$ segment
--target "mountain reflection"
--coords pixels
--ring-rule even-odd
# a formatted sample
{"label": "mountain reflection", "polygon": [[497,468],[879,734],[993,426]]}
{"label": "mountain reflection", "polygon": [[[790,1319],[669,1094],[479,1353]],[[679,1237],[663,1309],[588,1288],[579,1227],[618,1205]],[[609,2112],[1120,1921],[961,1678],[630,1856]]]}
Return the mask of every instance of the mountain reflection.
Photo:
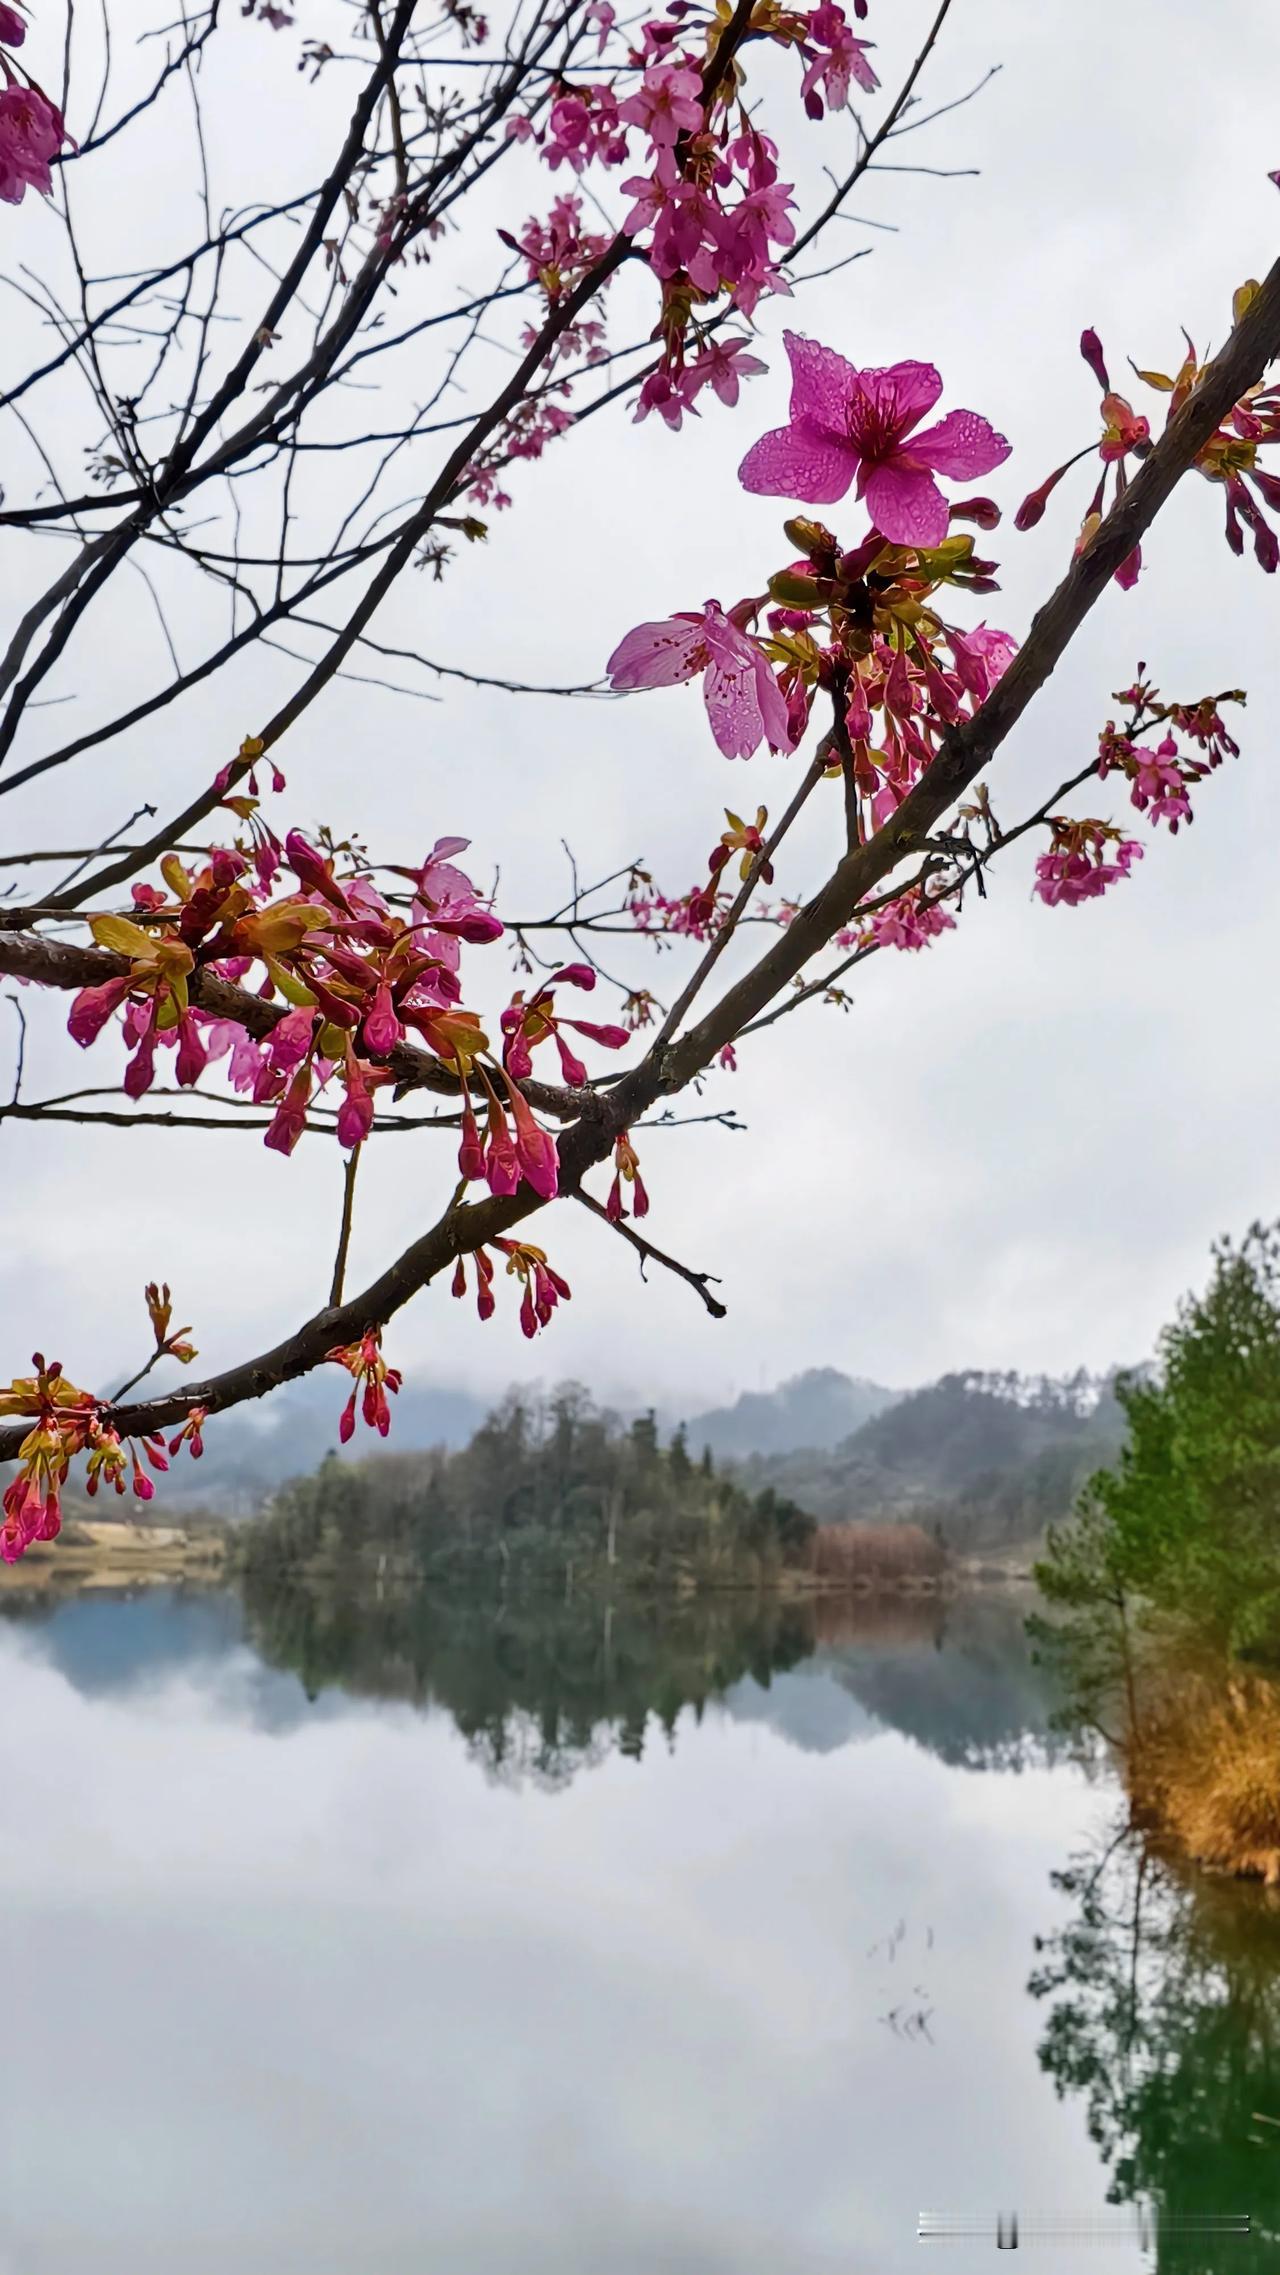
{"label": "mountain reflection", "polygon": [[900,1730],[951,1763],[1009,1767],[1049,1752],[1048,1700],[1025,1643],[1020,1605],[1002,1598],[819,1598],[800,1601],[725,1593],[677,1600],[624,1594],[612,1600],[548,1601],[545,1595],[500,1599],[426,1589],[365,1597],[245,1583],[247,1635],[266,1663],[295,1672],[312,1699],[330,1688],[447,1710],[479,1762],[494,1776],[559,1784],[614,1749],[638,1759],[655,1736],[675,1746],[683,1710],[699,1718],[713,1700],[732,1718],[762,1721],[805,1750],[828,1750],[888,1726]]}
{"label": "mountain reflection", "polygon": [[1261,2264],[1280,2238],[1280,1904],[1272,1891],[1181,1871],[1123,1829],[1106,1846],[1078,1858],[1053,1881],[1076,1905],[1068,1924],[1038,1946],[1043,1957],[1028,1986],[1033,1997],[1052,2000],[1038,2058],[1061,2096],[1082,2095],[1090,2134],[1112,2171],[1109,2199],[1178,2214],[1248,2212],[1250,2238],[1234,2242],[1171,2231],[1158,2237],[1157,2275],[1219,2275]]}

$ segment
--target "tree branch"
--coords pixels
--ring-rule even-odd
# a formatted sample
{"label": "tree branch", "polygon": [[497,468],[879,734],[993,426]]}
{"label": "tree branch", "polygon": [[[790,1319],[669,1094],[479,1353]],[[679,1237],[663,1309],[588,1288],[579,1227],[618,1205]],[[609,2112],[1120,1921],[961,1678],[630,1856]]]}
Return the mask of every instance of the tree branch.
{"label": "tree branch", "polygon": [[645,1262],[654,1261],[692,1286],[713,1318],[727,1317],[727,1307],[710,1293],[709,1282],[713,1280],[719,1285],[718,1276],[694,1271],[658,1248],[636,1230],[627,1218],[611,1218],[603,1205],[583,1189],[577,1187],[572,1196],[591,1213],[607,1224],[636,1250],[640,1259],[640,1277],[645,1278]]}

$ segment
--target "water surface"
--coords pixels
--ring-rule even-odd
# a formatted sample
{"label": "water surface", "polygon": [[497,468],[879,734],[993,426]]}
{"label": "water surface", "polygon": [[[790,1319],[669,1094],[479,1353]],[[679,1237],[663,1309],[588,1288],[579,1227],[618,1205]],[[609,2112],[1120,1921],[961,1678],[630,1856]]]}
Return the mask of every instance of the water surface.
{"label": "water surface", "polygon": [[[1122,1847],[1098,1877],[1117,1797],[1055,1749],[1016,1606],[998,1598],[812,1616],[722,1602],[698,1608],[331,1603],[157,1590],[0,1599],[1,1877],[8,1946],[5,2124],[0,2139],[0,2272],[9,2275],[755,2275],[989,2266],[990,2248],[915,2241],[919,2209],[1043,2205],[1094,2212],[1134,2186],[1200,2203],[1250,2187],[1275,2228],[1280,2149],[1249,2144],[1250,2109],[1280,2111],[1280,1931],[1261,1897],[1219,1911]],[[1090,2256],[1108,2274],[1144,2264],[1135,2246]],[[1201,2246],[1161,2260],[1209,2275]],[[1063,1884],[1073,1853],[1096,1863]]]}

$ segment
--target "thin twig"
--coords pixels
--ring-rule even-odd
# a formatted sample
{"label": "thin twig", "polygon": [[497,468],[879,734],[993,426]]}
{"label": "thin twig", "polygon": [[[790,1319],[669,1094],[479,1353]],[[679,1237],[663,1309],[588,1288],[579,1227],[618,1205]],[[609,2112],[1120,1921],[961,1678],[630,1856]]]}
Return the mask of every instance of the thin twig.
{"label": "thin twig", "polygon": [[655,1246],[637,1231],[628,1219],[610,1217],[606,1208],[579,1186],[572,1195],[591,1213],[607,1224],[636,1250],[640,1258],[640,1275],[645,1278],[645,1262],[654,1261],[692,1286],[713,1318],[727,1317],[727,1307],[710,1293],[710,1281],[719,1284],[718,1276],[694,1271]]}
{"label": "thin twig", "polygon": [[332,1277],[329,1301],[335,1307],[341,1303],[343,1292],[352,1230],[355,1184],[363,1143],[357,1143],[352,1149],[344,1165],[343,1203],[339,1236]]}

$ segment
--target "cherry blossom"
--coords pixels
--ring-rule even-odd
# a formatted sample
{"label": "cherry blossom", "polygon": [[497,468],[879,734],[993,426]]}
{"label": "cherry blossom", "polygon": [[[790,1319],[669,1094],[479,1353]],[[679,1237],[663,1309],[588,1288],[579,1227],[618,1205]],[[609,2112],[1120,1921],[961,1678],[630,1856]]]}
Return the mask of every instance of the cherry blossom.
{"label": "cherry blossom", "polygon": [[508,1073],[520,1081],[533,1072],[532,1051],[549,1038],[555,1042],[565,1083],[585,1085],[588,1071],[565,1038],[565,1027],[612,1050],[623,1049],[631,1038],[628,1028],[612,1023],[589,1022],[563,1015],[556,1007],[555,990],[567,984],[590,992],[596,986],[596,973],[592,966],[577,962],[555,972],[535,990],[528,1002],[522,989],[500,1017],[504,1038],[503,1063]]}
{"label": "cherry blossom", "polygon": [[869,920],[866,937],[871,945],[918,952],[944,932],[955,928],[955,918],[936,900],[927,900],[917,887],[899,897]]}
{"label": "cherry blossom", "polygon": [[933,365],[907,362],[883,369],[858,370],[834,351],[792,332],[783,335],[793,374],[790,424],[763,437],[743,460],[738,476],[747,491],[827,504],[841,499],[855,482],[879,532],[893,544],[935,548],[946,537],[950,512],[934,475],[963,479],[989,472],[1009,456],[1010,445],[986,420],[969,411],[954,411],[923,433],[913,432],[941,394],[942,382]]}
{"label": "cherry blossom", "polygon": [[623,163],[627,156],[627,137],[623,128],[618,102],[610,85],[581,84],[559,97],[551,106],[543,157],[553,171],[564,161],[579,175],[593,162],[608,166]]}
{"label": "cherry blossom", "polygon": [[15,83],[0,90],[0,201],[20,205],[28,187],[48,196],[52,188],[50,164],[67,138],[62,114],[36,86]]}
{"label": "cherry blossom", "polygon": [[642,128],[656,148],[674,146],[681,134],[694,131],[703,124],[701,85],[697,72],[686,66],[664,63],[649,68],[636,93],[620,106],[618,115],[624,121]]}
{"label": "cherry blossom", "polygon": [[619,1222],[627,1215],[623,1195],[624,1185],[629,1189],[632,1203],[631,1213],[638,1219],[649,1212],[649,1198],[639,1171],[639,1159],[628,1132],[624,1131],[616,1138],[614,1152],[615,1172],[606,1204],[606,1214],[611,1222]]}
{"label": "cherry blossom", "polygon": [[492,1244],[507,1256],[507,1273],[518,1278],[523,1290],[519,1314],[522,1333],[529,1339],[547,1325],[558,1302],[570,1300],[571,1291],[566,1281],[548,1262],[545,1251],[533,1244],[498,1238]]}
{"label": "cherry blossom", "polygon": [[666,686],[703,674],[703,694],[714,738],[726,758],[751,757],[765,739],[776,752],[794,748],[786,703],[760,644],[748,636],[738,617],[754,613],[753,604],[741,603],[726,615],[717,601],[708,601],[700,613],[682,612],[670,620],[637,625],[612,653],[607,668],[613,687],[626,690]]}
{"label": "cherry blossom", "polygon": [[[1280,564],[1280,541],[1261,508],[1280,511],[1280,478],[1258,465],[1258,449],[1280,441],[1280,388],[1257,383],[1199,448],[1194,461],[1197,471],[1224,490],[1226,538],[1233,553],[1243,554],[1246,528],[1251,535],[1255,557],[1265,572],[1274,574]],[[1075,550],[1078,555],[1090,544],[1106,510],[1108,474],[1114,473],[1114,498],[1122,496],[1127,483],[1126,462],[1130,456],[1143,459],[1151,447],[1150,421],[1112,388],[1098,333],[1087,329],[1080,338],[1080,353],[1100,386],[1103,434],[1096,448],[1104,469],[1082,523]],[[1187,352],[1176,375],[1134,367],[1139,381],[1168,398],[1168,419],[1174,418],[1206,370],[1189,338]],[[1015,526],[1024,531],[1040,522],[1049,496],[1072,467],[1091,454],[1094,446],[1085,446],[1025,497],[1015,517]],[[1134,586],[1142,564],[1139,546],[1117,568],[1114,579],[1124,590]],[[1237,323],[1259,288],[1251,279],[1233,295],[1232,320]]]}
{"label": "cherry blossom", "polygon": [[1152,823],[1165,821],[1174,835],[1181,822],[1190,822],[1193,818],[1185,779],[1177,762],[1177,743],[1167,735],[1154,750],[1137,746],[1133,753],[1135,765],[1132,777],[1132,802],[1138,810],[1147,812]]}
{"label": "cherry blossom", "polygon": [[741,379],[763,374],[768,368],[764,362],[748,352],[750,343],[743,335],[727,335],[709,343],[688,368],[688,375],[697,388],[709,384],[720,401],[731,408],[738,404]]}
{"label": "cherry blossom", "polygon": [[[0,1418],[19,1417],[32,1423],[19,1448],[17,1473],[4,1490],[0,1526],[0,1561],[16,1563],[35,1542],[55,1539],[61,1528],[60,1496],[74,1458],[87,1454],[85,1488],[94,1497],[104,1476],[118,1495],[125,1491],[127,1470],[135,1497],[147,1502],[155,1489],[141,1462],[161,1472],[169,1467],[162,1437],[152,1432],[123,1442],[117,1429],[103,1416],[103,1402],[65,1378],[58,1361],[47,1362],[38,1351],[33,1357],[34,1376],[16,1379],[0,1389]],[[157,1339],[157,1351],[182,1358],[196,1355],[180,1342],[187,1330],[169,1337],[168,1288],[162,1292],[151,1284],[146,1297]],[[198,1434],[204,1410],[195,1408],[169,1450],[174,1453],[187,1441],[194,1455],[203,1450]]]}
{"label": "cherry blossom", "polygon": [[1129,875],[1133,862],[1143,857],[1143,848],[1136,840],[1124,838],[1119,831],[1094,819],[1071,823],[1059,817],[1051,823],[1053,838],[1051,849],[1036,858],[1033,893],[1048,905],[1076,905],[1085,900],[1099,897],[1111,884]]}
{"label": "cherry blossom", "polygon": [[721,402],[732,408],[738,403],[741,380],[764,373],[768,365],[748,352],[750,343],[744,335],[731,335],[710,342],[691,363],[655,370],[642,384],[635,414],[637,424],[656,408],[667,425],[678,432],[686,411],[696,414],[695,396],[708,384]]}
{"label": "cherry blossom", "polygon": [[380,1331],[371,1330],[356,1343],[336,1348],[327,1353],[327,1359],[344,1367],[353,1377],[353,1390],[340,1418],[339,1437],[346,1444],[354,1434],[358,1398],[364,1423],[384,1437],[389,1433],[391,1417],[387,1393],[398,1394],[403,1378],[401,1372],[388,1366],[382,1355]]}
{"label": "cherry blossom", "polygon": [[853,36],[842,9],[831,0],[825,0],[808,17],[803,53],[809,58],[801,88],[808,116],[822,118],[824,103],[832,111],[847,108],[851,79],[865,92],[874,93],[880,82],[865,57],[869,43]]}

